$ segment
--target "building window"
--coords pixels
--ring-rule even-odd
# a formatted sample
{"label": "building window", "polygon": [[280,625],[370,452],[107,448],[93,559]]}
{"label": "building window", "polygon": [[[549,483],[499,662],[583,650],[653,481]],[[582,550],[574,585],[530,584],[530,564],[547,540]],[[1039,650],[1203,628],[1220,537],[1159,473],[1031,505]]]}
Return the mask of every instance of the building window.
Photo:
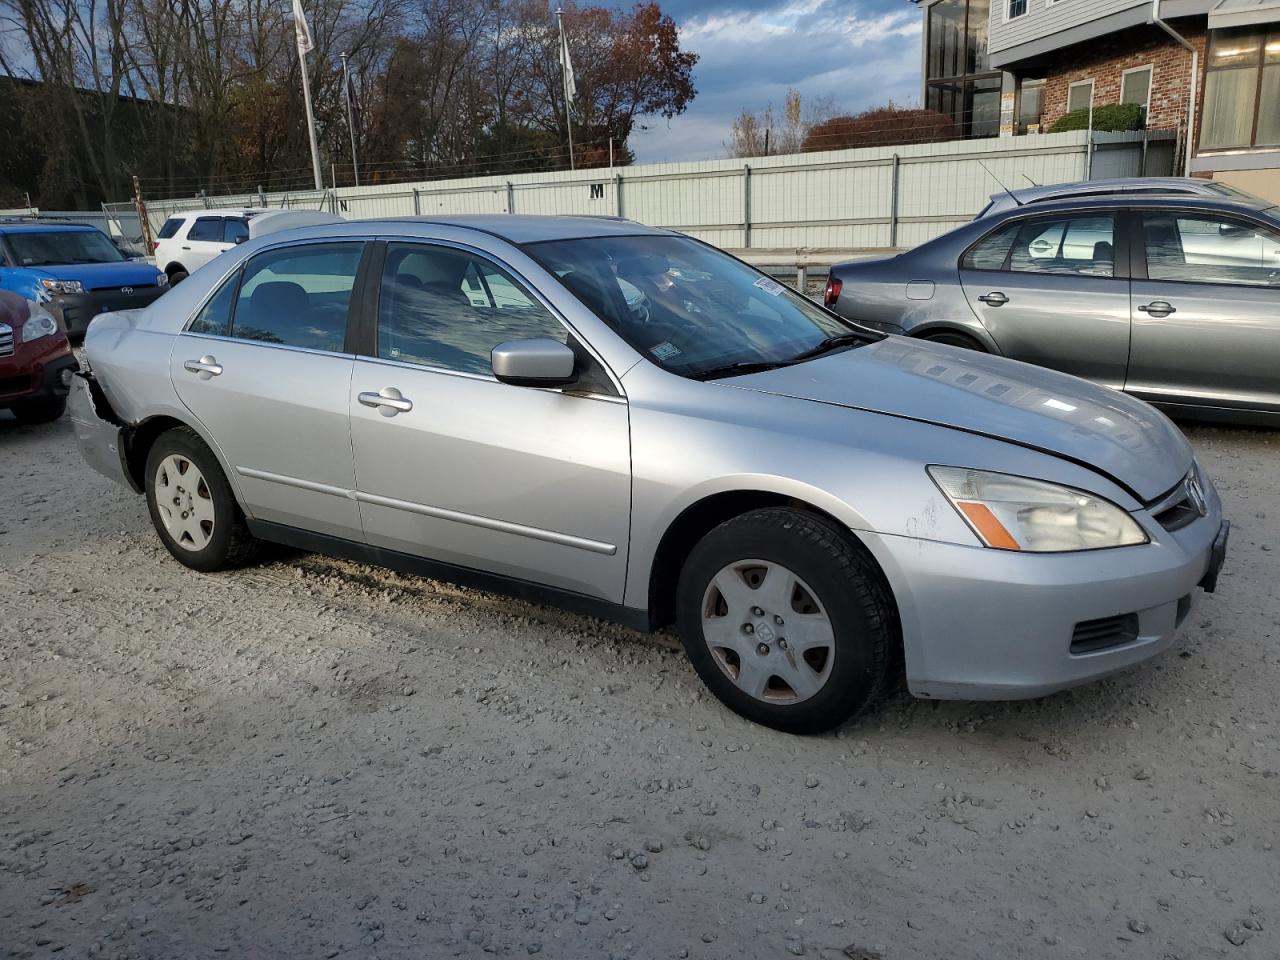
{"label": "building window", "polygon": [[1280,111],[1276,106],[1280,101],[1280,29],[1246,27],[1212,31],[1206,74],[1200,145],[1204,150],[1280,145]]}
{"label": "building window", "polygon": [[1094,85],[1093,79],[1088,79],[1070,84],[1068,92],[1067,107],[1068,113],[1083,109],[1087,109],[1092,106]]}
{"label": "building window", "polygon": [[1043,94],[1045,81],[1041,79],[1022,79],[1019,86],[1017,124],[1017,132],[1022,134],[1039,132],[1043,111]]}
{"label": "building window", "polygon": [[990,69],[987,50],[991,0],[938,0],[926,9],[926,74],[925,105],[951,117],[963,137],[995,136],[999,134],[1001,73]]}
{"label": "building window", "polygon": [[1011,20],[1025,15],[1027,11],[1027,0],[1006,0],[1007,4],[1007,11],[1006,20]]}
{"label": "building window", "polygon": [[1124,71],[1122,75],[1120,103],[1125,104],[1135,104],[1141,107],[1144,121],[1148,113],[1152,75],[1152,67],[1149,65]]}

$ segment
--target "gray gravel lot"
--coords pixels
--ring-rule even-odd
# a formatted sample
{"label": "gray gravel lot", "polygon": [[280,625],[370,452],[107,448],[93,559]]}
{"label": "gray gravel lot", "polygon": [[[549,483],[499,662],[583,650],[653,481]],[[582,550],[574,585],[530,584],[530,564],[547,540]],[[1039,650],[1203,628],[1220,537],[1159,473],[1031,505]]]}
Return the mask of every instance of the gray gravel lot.
{"label": "gray gravel lot", "polygon": [[829,737],[798,739],[746,724],[705,695],[672,636],[649,637],[587,619],[341,561],[278,551],[261,566],[229,575],[197,575],[172,562],[152,534],[143,503],[81,465],[69,423],[24,429],[0,413],[0,957],[548,957],[562,958],[979,957],[1280,957],[1280,659],[1276,551],[1280,550],[1280,433],[1187,428],[1236,525],[1221,587],[1190,617],[1179,649],[1133,673],[1040,701],[1004,704],[895,702]]}

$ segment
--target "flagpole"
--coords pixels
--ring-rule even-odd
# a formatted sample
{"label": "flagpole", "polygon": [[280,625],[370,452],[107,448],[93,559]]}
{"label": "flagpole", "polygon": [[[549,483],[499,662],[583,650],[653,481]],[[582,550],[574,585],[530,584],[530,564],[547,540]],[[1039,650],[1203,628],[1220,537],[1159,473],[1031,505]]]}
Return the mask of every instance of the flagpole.
{"label": "flagpole", "polygon": [[343,80],[344,98],[349,130],[353,163],[354,185],[359,188],[360,185],[356,145],[356,138],[352,113],[352,92],[348,63],[348,54],[344,52],[340,55],[343,65]]}
{"label": "flagpole", "polygon": [[[303,92],[313,169],[315,190],[323,190],[323,184],[312,105],[305,53],[312,46],[309,29],[306,25],[305,18],[301,20],[302,26],[298,27],[297,17],[302,14],[300,0],[294,0],[295,14],[295,33],[298,51]],[[304,31],[306,42],[304,46]]]}
{"label": "flagpole", "polygon": [[556,10],[560,39],[562,84],[565,96],[565,110],[569,149],[569,158],[571,171],[575,169],[575,164],[572,125],[572,107],[570,101],[568,72],[570,68],[568,64],[568,47],[564,29],[562,8]]}

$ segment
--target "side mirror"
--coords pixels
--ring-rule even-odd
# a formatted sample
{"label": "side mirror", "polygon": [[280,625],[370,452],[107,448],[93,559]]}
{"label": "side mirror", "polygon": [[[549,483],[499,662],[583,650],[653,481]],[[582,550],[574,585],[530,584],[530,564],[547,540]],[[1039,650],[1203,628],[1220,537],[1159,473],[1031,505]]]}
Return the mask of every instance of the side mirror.
{"label": "side mirror", "polygon": [[573,382],[576,378],[574,372],[576,358],[573,350],[561,342],[548,338],[532,338],[508,341],[494,347],[491,352],[491,364],[494,375],[499,381],[510,385],[532,387],[547,387],[562,386]]}
{"label": "side mirror", "polygon": [[1219,224],[1219,235],[1223,237],[1233,237],[1237,238],[1253,236],[1253,231],[1245,227],[1224,223]]}
{"label": "side mirror", "polygon": [[235,245],[239,245],[245,242],[249,239],[248,237],[243,235],[239,235],[233,241]]}

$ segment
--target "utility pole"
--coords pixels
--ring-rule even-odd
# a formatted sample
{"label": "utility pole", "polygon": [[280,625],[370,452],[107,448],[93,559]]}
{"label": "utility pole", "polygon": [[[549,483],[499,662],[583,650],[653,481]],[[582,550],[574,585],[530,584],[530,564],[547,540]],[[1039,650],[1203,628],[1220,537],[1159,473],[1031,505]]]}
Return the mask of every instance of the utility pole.
{"label": "utility pole", "polygon": [[133,175],[132,180],[134,191],[134,198],[135,208],[139,221],[145,253],[149,256],[154,252],[154,247],[148,218],[147,218],[145,202],[142,194],[138,175]]}

